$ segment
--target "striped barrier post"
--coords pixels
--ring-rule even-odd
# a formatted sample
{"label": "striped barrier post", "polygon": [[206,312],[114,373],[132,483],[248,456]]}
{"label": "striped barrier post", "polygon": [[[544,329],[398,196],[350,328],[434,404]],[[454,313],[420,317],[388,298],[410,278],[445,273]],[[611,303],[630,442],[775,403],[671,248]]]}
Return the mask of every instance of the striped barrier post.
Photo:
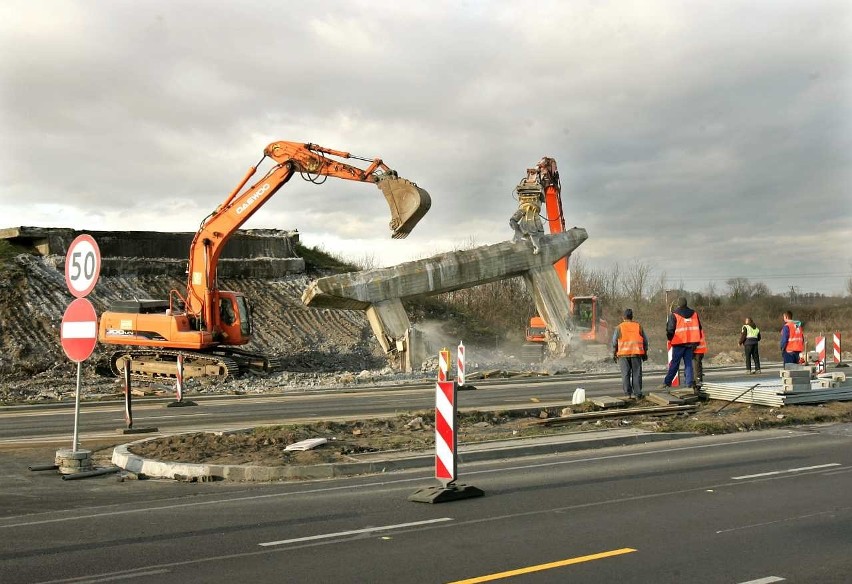
{"label": "striped barrier post", "polygon": [[449,363],[449,351],[443,348],[439,353],[439,365],[438,380],[436,384],[435,425],[435,477],[441,485],[420,488],[407,498],[411,501],[431,503],[437,503],[481,496],[485,493],[476,487],[456,483],[457,475],[457,423],[458,415],[456,382],[447,380],[447,369],[441,366]]}
{"label": "striped barrier post", "polygon": [[450,355],[448,348],[444,348],[439,351],[438,370],[438,382],[443,382],[448,381],[448,375]]}
{"label": "striped barrier post", "polygon": [[815,339],[815,350],[817,354],[817,360],[816,367],[817,373],[821,373],[825,372],[826,368],[826,357],[825,336],[817,336]]}
{"label": "striped barrier post", "polygon": [[[672,361],[673,351],[672,345],[670,341],[667,341],[667,346],[668,356],[667,367],[670,367]],[[671,383],[671,387],[680,387],[680,369],[677,373]]]}
{"label": "striped barrier post", "polygon": [[435,478],[442,482],[444,489],[453,484],[457,476],[457,439],[456,430],[457,408],[455,384],[449,381],[439,381],[436,386],[435,435],[436,454],[435,459]]}
{"label": "striped barrier post", "polygon": [[465,386],[465,348],[461,340],[457,349],[457,383],[459,387]]}
{"label": "striped barrier post", "polygon": [[841,339],[841,333],[836,331],[833,335],[833,361],[836,366],[840,365],[842,362]]}
{"label": "striped barrier post", "polygon": [[125,400],[125,416],[126,428],[120,428],[116,430],[122,434],[132,434],[152,432],[158,431],[158,428],[154,427],[133,428],[132,402],[131,371],[131,360],[129,356],[123,360],[122,369],[122,373],[124,386]]}
{"label": "striped barrier post", "polygon": [[183,401],[184,380],[183,376],[184,372],[184,355],[178,353],[176,363],[176,398],[178,402]]}
{"label": "striped barrier post", "polygon": [[133,424],[132,411],[132,401],[131,376],[130,359],[126,358],[123,363],[123,367],[122,369],[124,386],[125,402],[125,420],[127,429],[132,429]]}
{"label": "striped barrier post", "polygon": [[184,400],[185,380],[185,355],[179,353],[176,358],[175,384],[176,392],[176,401],[170,402],[165,406],[167,407],[198,406],[196,402],[189,400]]}

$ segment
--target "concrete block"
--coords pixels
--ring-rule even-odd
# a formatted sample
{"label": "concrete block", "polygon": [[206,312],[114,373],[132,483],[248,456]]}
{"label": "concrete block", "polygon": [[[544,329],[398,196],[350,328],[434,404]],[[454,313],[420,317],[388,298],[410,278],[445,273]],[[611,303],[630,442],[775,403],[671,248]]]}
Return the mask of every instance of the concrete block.
{"label": "concrete block", "polygon": [[666,392],[652,392],[647,395],[647,399],[652,402],[661,405],[681,405],[685,402],[683,400]]}
{"label": "concrete block", "polygon": [[799,369],[797,370],[783,370],[779,372],[779,376],[783,379],[800,379],[802,378],[809,379],[811,374],[809,370],[803,369]]}
{"label": "concrete block", "polygon": [[625,400],[616,398],[609,396],[602,396],[598,397],[590,398],[589,400],[598,407],[605,408],[617,407],[625,405]]}

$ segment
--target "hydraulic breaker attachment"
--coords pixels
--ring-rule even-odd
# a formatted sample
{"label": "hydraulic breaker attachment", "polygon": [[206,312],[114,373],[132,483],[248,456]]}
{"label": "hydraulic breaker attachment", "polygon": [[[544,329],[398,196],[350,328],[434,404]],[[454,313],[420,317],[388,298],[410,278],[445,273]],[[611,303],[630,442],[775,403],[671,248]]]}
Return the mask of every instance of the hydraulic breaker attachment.
{"label": "hydraulic breaker attachment", "polygon": [[431,205],[431,198],[427,192],[413,183],[394,174],[388,173],[379,178],[377,185],[384,195],[391,211],[390,227],[393,232],[392,238],[397,239],[405,238],[419,221],[428,211]]}

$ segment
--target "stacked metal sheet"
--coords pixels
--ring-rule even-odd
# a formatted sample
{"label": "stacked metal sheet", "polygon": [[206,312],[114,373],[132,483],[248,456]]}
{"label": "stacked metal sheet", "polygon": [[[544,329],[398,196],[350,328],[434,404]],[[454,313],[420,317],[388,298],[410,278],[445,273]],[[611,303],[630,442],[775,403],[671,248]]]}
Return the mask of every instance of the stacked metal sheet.
{"label": "stacked metal sheet", "polygon": [[776,380],[766,380],[758,382],[753,380],[743,381],[733,381],[722,383],[704,383],[701,389],[701,393],[712,399],[778,407],[797,404],[816,404],[834,401],[852,401],[852,380],[837,381],[830,383],[835,387],[822,387],[828,384],[822,379],[804,381],[800,379],[783,375],[790,372],[782,371],[782,377]]}

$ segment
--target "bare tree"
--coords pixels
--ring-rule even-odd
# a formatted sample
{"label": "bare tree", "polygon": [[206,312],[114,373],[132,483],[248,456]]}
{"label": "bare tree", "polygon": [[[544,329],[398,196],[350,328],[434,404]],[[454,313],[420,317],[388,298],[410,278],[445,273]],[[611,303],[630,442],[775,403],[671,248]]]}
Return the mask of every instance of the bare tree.
{"label": "bare tree", "polygon": [[729,289],[729,295],[732,301],[741,301],[750,297],[751,285],[748,279],[739,277],[737,278],[732,278],[727,280],[726,283]]}
{"label": "bare tree", "polygon": [[618,301],[620,297],[621,283],[621,268],[620,264],[616,262],[611,266],[609,270],[598,270],[599,274],[600,287],[596,294],[604,298],[607,303],[614,303]]}
{"label": "bare tree", "polygon": [[756,282],[751,285],[749,291],[750,297],[755,299],[764,298],[772,295],[772,293],[769,287],[765,283],[761,282]]}
{"label": "bare tree", "polygon": [[658,297],[664,300],[665,298],[665,292],[668,287],[667,277],[667,273],[663,270],[655,281],[651,286],[650,294],[653,299]]}
{"label": "bare tree", "polygon": [[635,260],[626,267],[621,285],[623,291],[626,297],[634,304],[638,304],[644,299],[646,291],[649,288],[652,269],[650,265],[642,261]]}

